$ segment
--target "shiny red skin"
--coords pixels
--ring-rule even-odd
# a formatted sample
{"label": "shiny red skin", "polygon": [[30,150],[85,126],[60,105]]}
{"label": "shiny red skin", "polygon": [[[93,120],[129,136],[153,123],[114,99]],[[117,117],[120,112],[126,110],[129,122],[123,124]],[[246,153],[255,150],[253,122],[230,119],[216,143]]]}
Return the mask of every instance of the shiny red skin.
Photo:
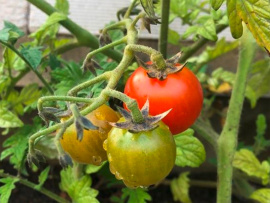
{"label": "shiny red skin", "polygon": [[[201,86],[198,80],[191,70],[185,67],[179,72],[173,74],[169,74],[165,80],[159,80],[155,78],[149,78],[146,71],[140,66],[138,69],[134,71],[127,81],[124,91],[125,94],[134,99],[136,99],[140,108],[142,107],[148,98],[150,106],[150,115],[155,115],[160,114],[170,109],[172,109],[170,113],[162,120],[170,129],[173,135],[180,133],[184,131],[191,126],[199,115],[201,111],[203,103],[203,94]],[[125,109],[127,107],[124,105]]]}

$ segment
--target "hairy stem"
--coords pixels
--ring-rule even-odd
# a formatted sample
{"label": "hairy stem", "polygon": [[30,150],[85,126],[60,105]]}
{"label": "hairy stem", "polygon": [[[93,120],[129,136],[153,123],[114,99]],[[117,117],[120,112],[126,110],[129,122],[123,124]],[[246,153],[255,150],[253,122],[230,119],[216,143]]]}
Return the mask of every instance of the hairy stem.
{"label": "hairy stem", "polygon": [[159,50],[165,59],[166,57],[167,59],[167,46],[168,34],[169,22],[170,0],[162,0],[162,5],[161,22],[162,22],[161,24],[159,38],[159,43],[158,48],[159,46]]}
{"label": "hairy stem", "polygon": [[65,101],[69,102],[88,103],[92,103],[93,101],[93,99],[91,98],[84,98],[68,96],[47,96],[39,98],[37,106],[39,112],[42,111],[43,105],[44,102],[55,101]]}
{"label": "hairy stem", "polygon": [[229,107],[225,124],[223,129],[221,135],[218,140],[218,151],[217,155],[218,159],[218,180],[217,202],[220,203],[231,203],[232,183],[233,168],[232,164],[237,144],[237,140],[238,134],[239,124],[245,93],[247,78],[249,71],[255,52],[254,45],[255,47],[254,40],[248,31],[246,29],[245,35],[242,37],[241,42],[239,59],[235,83],[232,91],[232,95],[229,103]]}
{"label": "hairy stem", "polygon": [[124,18],[129,18],[132,10],[135,6],[138,0],[133,0],[129,7],[124,16]]}
{"label": "hairy stem", "polygon": [[43,194],[49,197],[57,202],[62,203],[71,203],[67,200],[66,200],[52,192],[48,190],[43,187],[39,187],[38,185],[31,182],[25,179],[18,177],[13,176],[5,173],[0,173],[0,177],[9,178],[18,179],[18,182],[26,186]]}

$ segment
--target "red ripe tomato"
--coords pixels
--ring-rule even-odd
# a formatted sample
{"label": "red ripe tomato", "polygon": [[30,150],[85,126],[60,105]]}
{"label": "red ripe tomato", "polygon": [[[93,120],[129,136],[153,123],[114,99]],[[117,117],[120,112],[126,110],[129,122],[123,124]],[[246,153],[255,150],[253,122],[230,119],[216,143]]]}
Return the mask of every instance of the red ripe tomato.
{"label": "red ripe tomato", "polygon": [[[147,74],[146,70],[141,67],[134,71],[127,81],[124,91],[125,94],[132,98],[137,100],[139,106],[141,109],[148,98],[150,106],[150,115],[156,115],[164,112],[170,109],[172,109],[170,113],[162,120],[168,127],[169,125],[170,130],[174,135],[184,131],[191,126],[199,115],[202,108],[203,100],[203,95],[201,86],[198,80],[191,70],[185,67],[180,71],[176,73],[169,74],[165,80],[160,80],[156,78],[150,78]],[[125,109],[127,107],[124,105]]]}

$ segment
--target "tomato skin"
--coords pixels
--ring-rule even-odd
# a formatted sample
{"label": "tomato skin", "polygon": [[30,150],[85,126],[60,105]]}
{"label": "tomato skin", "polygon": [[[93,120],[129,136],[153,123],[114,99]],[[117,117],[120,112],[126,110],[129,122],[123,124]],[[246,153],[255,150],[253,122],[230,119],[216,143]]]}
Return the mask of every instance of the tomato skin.
{"label": "tomato skin", "polygon": [[[172,169],[175,163],[176,153],[176,148],[174,139],[169,129],[164,123],[160,122],[159,127],[151,131],[132,133],[125,129],[121,129],[113,127],[104,143],[104,148],[107,152],[111,172],[115,175],[117,179],[123,180],[123,181],[127,187],[134,188],[142,186],[145,187],[159,182],[167,176]],[[123,122],[123,119],[119,120]]]}
{"label": "tomato skin", "polygon": [[94,125],[100,128],[99,130],[83,130],[83,137],[82,141],[77,140],[77,135],[76,130],[74,124],[68,127],[62,138],[60,142],[65,152],[66,152],[70,155],[72,159],[80,163],[89,164],[100,165],[103,161],[107,160],[107,156],[105,151],[103,148],[103,143],[106,138],[107,140],[108,133],[112,128],[108,122],[117,122],[119,118],[117,113],[107,105],[103,105],[98,108],[90,113],[86,116]]}
{"label": "tomato skin", "polygon": [[[201,86],[198,80],[194,74],[188,68],[184,67],[180,72],[169,74],[165,80],[159,80],[155,78],[149,78],[146,71],[140,66],[138,69],[134,71],[127,81],[124,91],[125,94],[134,99],[136,99],[140,108],[143,106],[147,99],[149,100],[150,108],[150,115],[155,115],[160,114],[170,109],[172,109],[170,113],[162,120],[166,125],[168,125],[173,135],[177,134],[184,131],[194,123],[196,119],[199,115],[202,108],[203,100],[203,94]],[[125,109],[127,107],[124,105]]]}

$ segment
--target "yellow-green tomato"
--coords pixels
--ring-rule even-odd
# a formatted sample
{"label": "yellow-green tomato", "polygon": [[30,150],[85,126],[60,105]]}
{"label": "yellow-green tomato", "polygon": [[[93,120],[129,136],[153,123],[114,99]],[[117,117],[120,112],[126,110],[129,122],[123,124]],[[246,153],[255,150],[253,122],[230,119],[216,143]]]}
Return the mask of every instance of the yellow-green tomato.
{"label": "yellow-green tomato", "polygon": [[[164,179],[170,172],[175,164],[176,152],[176,146],[172,135],[168,128],[164,123],[160,122],[158,127],[151,131],[148,131],[136,133],[132,133],[125,129],[121,129],[113,127],[103,145],[104,148],[107,152],[107,154],[111,172],[119,179],[123,181],[127,187],[133,188],[140,187],[146,187],[157,183]],[[119,122],[124,120],[122,117]]]}
{"label": "yellow-green tomato", "polygon": [[107,160],[107,155],[103,148],[103,143],[112,127],[110,126],[108,122],[116,122],[119,118],[117,113],[107,105],[103,105],[98,108],[87,115],[86,116],[95,126],[99,127],[99,130],[83,130],[83,138],[81,141],[77,139],[77,135],[74,123],[69,127],[67,129],[62,138],[60,142],[65,152],[66,152],[70,155],[72,159],[80,163],[88,164],[99,165],[104,161]]}

